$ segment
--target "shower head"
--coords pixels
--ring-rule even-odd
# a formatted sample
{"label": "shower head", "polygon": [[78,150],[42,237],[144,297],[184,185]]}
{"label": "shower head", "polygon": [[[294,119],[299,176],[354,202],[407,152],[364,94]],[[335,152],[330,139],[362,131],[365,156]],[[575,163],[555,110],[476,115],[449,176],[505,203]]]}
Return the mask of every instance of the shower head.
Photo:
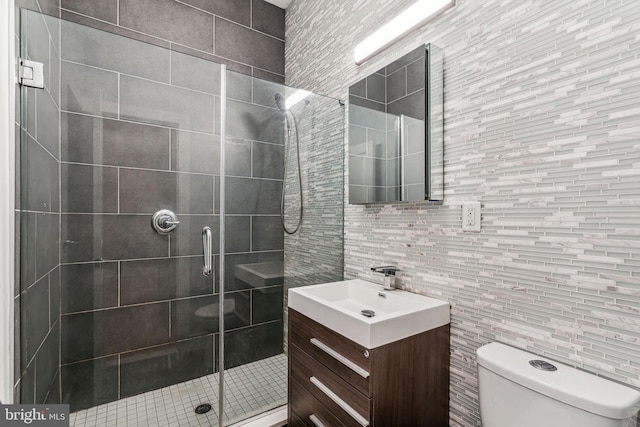
{"label": "shower head", "polygon": [[280,111],[284,113],[287,110],[285,97],[279,93],[275,93],[275,102],[277,107]]}

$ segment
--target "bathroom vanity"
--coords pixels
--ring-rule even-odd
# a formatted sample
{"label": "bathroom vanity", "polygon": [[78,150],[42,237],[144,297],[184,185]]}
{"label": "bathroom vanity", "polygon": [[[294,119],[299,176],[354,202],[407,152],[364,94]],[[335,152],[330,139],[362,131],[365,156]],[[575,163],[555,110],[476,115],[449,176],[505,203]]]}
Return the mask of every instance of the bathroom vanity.
{"label": "bathroom vanity", "polygon": [[[288,426],[325,426],[442,426],[448,424],[449,376],[449,304],[403,291],[383,292],[381,286],[357,280],[327,284],[347,289],[343,295],[325,291],[321,285],[289,290],[289,367]],[[373,317],[360,316],[359,307],[368,307],[378,314]],[[426,306],[412,306],[414,298],[428,300]],[[415,327],[427,329],[413,334]],[[322,298],[332,294],[330,301]]]}

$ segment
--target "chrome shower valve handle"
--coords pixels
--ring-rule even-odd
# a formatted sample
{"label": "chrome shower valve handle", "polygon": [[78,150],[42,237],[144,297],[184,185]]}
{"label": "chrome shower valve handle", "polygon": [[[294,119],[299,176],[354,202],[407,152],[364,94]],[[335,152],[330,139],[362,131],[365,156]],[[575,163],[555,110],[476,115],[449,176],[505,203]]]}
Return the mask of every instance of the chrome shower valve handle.
{"label": "chrome shower valve handle", "polygon": [[173,212],[167,209],[163,209],[156,212],[153,216],[151,222],[152,227],[158,234],[163,235],[167,235],[174,231],[180,223],[177,219],[177,215]]}

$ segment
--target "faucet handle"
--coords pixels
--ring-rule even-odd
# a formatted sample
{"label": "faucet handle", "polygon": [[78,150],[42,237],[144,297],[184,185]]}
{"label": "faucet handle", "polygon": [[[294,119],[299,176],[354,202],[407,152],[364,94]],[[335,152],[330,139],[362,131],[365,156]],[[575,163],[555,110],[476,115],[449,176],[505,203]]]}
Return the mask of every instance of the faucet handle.
{"label": "faucet handle", "polygon": [[401,270],[394,266],[390,265],[388,266],[383,266],[371,267],[371,271],[384,274],[386,276],[395,276],[395,273],[401,271]]}

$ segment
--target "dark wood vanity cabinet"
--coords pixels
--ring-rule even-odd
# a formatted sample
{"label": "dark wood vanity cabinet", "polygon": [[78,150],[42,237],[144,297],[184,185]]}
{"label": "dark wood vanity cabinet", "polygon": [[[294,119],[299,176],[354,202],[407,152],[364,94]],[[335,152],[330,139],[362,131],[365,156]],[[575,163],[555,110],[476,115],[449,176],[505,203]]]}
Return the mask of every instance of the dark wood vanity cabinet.
{"label": "dark wood vanity cabinet", "polygon": [[306,426],[311,427],[350,426],[357,427],[379,427],[400,426],[442,427],[448,425],[449,393],[449,325],[444,326],[372,349],[367,349],[290,308],[289,313],[289,350],[288,427]]}

